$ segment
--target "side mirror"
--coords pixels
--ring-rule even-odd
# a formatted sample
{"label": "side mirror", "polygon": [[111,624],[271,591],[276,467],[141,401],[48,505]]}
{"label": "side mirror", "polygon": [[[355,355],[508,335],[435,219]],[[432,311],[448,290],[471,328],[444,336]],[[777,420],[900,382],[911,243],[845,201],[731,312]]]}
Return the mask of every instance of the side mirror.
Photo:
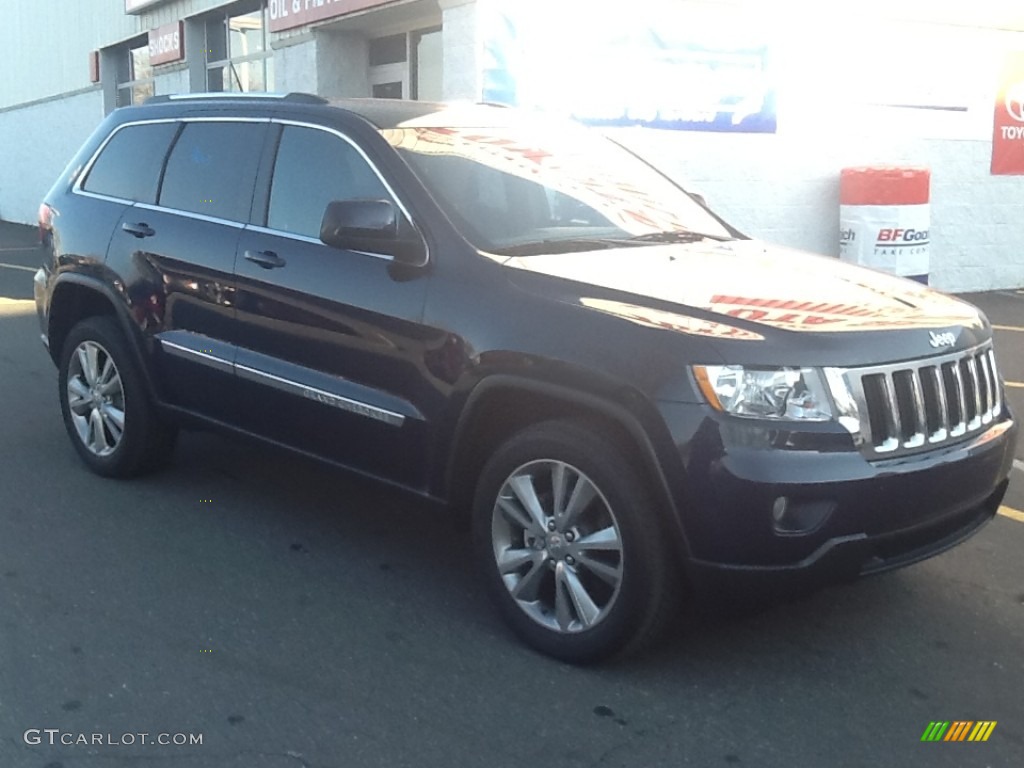
{"label": "side mirror", "polygon": [[397,262],[414,265],[421,265],[425,262],[426,252],[425,244],[416,232],[410,231],[406,237],[400,234],[399,218],[393,203],[386,200],[360,199],[354,200],[333,201],[328,204],[322,219],[320,234],[321,241],[330,246],[341,249],[365,252],[393,257]]}

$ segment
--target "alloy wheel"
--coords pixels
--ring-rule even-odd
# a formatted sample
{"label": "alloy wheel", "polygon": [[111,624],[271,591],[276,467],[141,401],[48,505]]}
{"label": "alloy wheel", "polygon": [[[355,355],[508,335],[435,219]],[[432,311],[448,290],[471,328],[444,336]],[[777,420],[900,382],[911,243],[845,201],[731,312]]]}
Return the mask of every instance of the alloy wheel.
{"label": "alloy wheel", "polygon": [[519,467],[503,483],[494,506],[491,527],[493,552],[502,581],[521,610],[541,626],[560,633],[575,633],[589,630],[607,617],[621,590],[623,567],[623,550],[619,526],[614,513],[601,491],[583,472],[568,463],[552,460],[537,460]]}
{"label": "alloy wheel", "polygon": [[86,448],[93,454],[100,457],[108,456],[116,450],[122,439],[125,425],[125,400],[124,389],[118,369],[108,351],[95,341],[87,340],[80,343],[73,352],[68,369],[66,393],[73,423],[78,436]]}

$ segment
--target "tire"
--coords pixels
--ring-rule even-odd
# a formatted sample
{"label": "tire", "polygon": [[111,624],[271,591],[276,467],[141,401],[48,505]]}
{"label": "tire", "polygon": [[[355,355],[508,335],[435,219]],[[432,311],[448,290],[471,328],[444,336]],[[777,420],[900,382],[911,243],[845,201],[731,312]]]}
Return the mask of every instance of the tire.
{"label": "tire", "polygon": [[146,389],[142,376],[119,328],[112,317],[100,316],[86,318],[72,328],[65,341],[59,364],[59,393],[64,423],[72,443],[85,464],[95,473],[107,477],[125,478],[139,475],[157,468],[168,460],[173,450],[177,433],[176,428],[162,420]]}
{"label": "tire", "polygon": [[[546,422],[530,427],[513,437],[495,452],[480,474],[473,506],[474,550],[488,589],[509,627],[527,644],[546,654],[570,663],[586,664],[633,652],[655,640],[676,606],[677,585],[660,513],[633,466],[604,435],[576,422]],[[557,495],[563,500],[556,509],[554,500]]]}

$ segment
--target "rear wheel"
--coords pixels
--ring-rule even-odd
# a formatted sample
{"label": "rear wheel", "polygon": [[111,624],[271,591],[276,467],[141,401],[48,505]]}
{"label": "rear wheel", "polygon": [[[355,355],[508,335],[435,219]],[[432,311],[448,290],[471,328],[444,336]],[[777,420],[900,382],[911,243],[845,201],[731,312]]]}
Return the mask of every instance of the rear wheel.
{"label": "rear wheel", "polygon": [[545,653],[567,661],[582,663],[597,661],[650,642],[674,605],[675,586],[671,577],[670,558],[662,536],[660,516],[636,471],[605,436],[584,426],[568,422],[548,422],[526,429],[499,448],[481,473],[474,505],[474,536],[476,552],[492,595],[511,628],[526,642]]}
{"label": "rear wheel", "polygon": [[75,325],[66,338],[59,367],[59,389],[65,426],[75,448],[88,467],[98,474],[113,477],[129,477],[156,468],[168,458],[175,444],[176,428],[162,421],[145,388],[141,375],[116,323],[110,317],[90,317]]}

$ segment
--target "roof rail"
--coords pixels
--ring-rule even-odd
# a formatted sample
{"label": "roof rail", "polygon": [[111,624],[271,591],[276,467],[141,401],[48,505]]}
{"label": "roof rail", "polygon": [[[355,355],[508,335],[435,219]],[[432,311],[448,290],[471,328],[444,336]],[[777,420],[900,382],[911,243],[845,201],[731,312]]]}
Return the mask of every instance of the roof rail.
{"label": "roof rail", "polygon": [[149,104],[169,103],[179,101],[204,100],[257,100],[264,99],[275,100],[287,103],[306,104],[328,104],[327,100],[314,94],[295,92],[284,94],[279,93],[229,92],[196,92],[198,93],[166,94],[149,97],[144,103]]}

